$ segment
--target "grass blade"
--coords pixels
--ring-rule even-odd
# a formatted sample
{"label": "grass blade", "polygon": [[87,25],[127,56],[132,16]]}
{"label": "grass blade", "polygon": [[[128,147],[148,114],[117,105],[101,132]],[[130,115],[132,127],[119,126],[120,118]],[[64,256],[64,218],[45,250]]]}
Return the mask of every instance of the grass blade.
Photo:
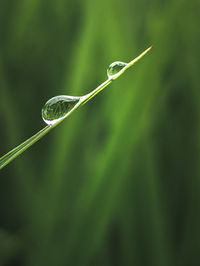
{"label": "grass blade", "polygon": [[40,139],[50,131],[52,127],[50,126],[46,126],[41,130],[31,137],[24,142],[19,145],[13,149],[5,155],[0,158],[0,169],[4,168],[5,166],[17,157],[27,149]]}
{"label": "grass blade", "polygon": [[0,170],[2,169],[9,163],[21,154],[45,135],[53,128],[56,126],[80,106],[83,105],[91,99],[97,94],[110,84],[112,81],[116,79],[123,74],[126,70],[132,66],[138,61],[153,48],[151,46],[133,60],[131,61],[114,76],[109,78],[95,89],[91,92],[81,97],[81,100],[72,108],[70,112],[69,112],[60,120],[54,124],[53,125],[49,125],[45,127],[27,140],[16,147],[5,155],[0,158]]}

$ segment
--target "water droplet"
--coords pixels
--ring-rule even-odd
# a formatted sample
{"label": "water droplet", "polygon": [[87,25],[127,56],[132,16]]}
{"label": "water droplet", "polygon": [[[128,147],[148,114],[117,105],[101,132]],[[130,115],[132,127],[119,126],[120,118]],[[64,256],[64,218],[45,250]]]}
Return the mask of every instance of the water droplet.
{"label": "water droplet", "polygon": [[109,78],[112,78],[114,76],[122,69],[128,64],[123,62],[117,61],[115,62],[114,62],[111,64],[109,66],[107,70],[107,74]]}
{"label": "water droplet", "polygon": [[78,103],[81,97],[78,97],[63,95],[59,96],[57,96],[52,98],[46,102],[46,103],[42,109],[42,117],[46,124],[51,125],[57,122],[61,119],[65,117],[68,112]]}

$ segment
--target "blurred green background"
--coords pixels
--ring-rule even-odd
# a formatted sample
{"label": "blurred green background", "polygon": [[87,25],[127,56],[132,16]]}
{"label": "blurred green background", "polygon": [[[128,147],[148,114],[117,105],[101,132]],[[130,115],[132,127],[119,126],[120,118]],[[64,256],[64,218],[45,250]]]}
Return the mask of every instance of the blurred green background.
{"label": "blurred green background", "polygon": [[200,65],[199,48],[200,43],[199,24],[200,1],[196,0],[151,0],[109,0],[105,1],[85,0],[42,0],[0,0],[0,150],[1,156],[45,126],[41,116],[41,108],[48,99],[57,95],[85,95],[106,79],[106,68],[114,61],[129,61],[153,44],[153,50],[133,67],[96,97],[75,112],[54,130],[0,172],[0,266],[147,266],[200,265],[200,169],[199,164],[200,150],[199,139],[200,133],[199,120],[200,114],[199,69]]}

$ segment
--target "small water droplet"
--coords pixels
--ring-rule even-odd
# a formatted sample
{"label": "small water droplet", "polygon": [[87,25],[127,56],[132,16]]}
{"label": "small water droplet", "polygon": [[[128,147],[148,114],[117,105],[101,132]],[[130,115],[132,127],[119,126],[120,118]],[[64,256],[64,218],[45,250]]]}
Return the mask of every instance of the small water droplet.
{"label": "small water droplet", "polygon": [[62,96],[57,96],[52,98],[46,102],[46,103],[42,109],[42,117],[46,124],[51,125],[57,122],[63,118],[79,101],[81,97],[77,97],[64,95],[60,95]]}
{"label": "small water droplet", "polygon": [[111,64],[109,66],[107,70],[107,74],[109,78],[112,78],[114,76],[122,69],[128,64],[123,62],[117,61],[115,62],[114,62]]}

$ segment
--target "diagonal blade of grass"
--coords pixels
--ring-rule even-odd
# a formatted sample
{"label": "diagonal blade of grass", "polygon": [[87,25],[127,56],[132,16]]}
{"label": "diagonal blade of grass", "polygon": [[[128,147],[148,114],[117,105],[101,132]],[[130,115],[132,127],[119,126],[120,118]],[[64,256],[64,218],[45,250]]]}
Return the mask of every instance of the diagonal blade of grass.
{"label": "diagonal blade of grass", "polygon": [[38,141],[40,139],[45,135],[53,128],[59,124],[61,122],[80,106],[83,105],[91,99],[97,94],[110,84],[112,81],[116,79],[123,74],[126,70],[132,66],[151,50],[152,46],[151,46],[133,60],[131,61],[113,77],[109,78],[95,89],[91,92],[81,97],[80,101],[60,120],[54,124],[50,126],[45,127],[30,138],[12,150],[2,157],[0,159],[0,169],[4,168],[5,166],[21,154],[28,148]]}
{"label": "diagonal blade of grass", "polygon": [[51,130],[51,127],[49,126],[47,126],[45,127],[30,138],[28,139],[12,150],[5,155],[1,157],[0,162],[0,169],[2,169],[4,167],[13,160],[36,142],[45,135]]}

